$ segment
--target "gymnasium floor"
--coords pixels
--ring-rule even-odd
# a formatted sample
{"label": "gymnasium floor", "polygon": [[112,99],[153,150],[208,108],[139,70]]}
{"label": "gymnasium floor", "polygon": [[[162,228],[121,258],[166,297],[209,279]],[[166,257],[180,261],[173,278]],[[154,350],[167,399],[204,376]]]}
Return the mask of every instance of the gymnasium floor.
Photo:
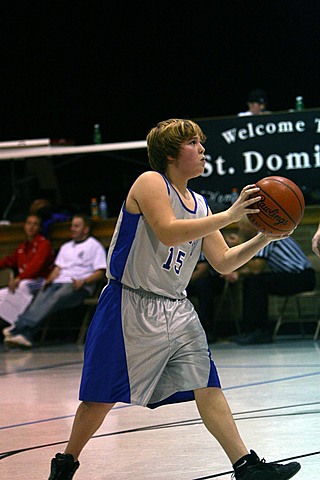
{"label": "gymnasium floor", "polygon": [[[224,389],[238,426],[247,445],[268,461],[298,458],[303,468],[294,478],[298,480],[311,480],[319,478],[320,463],[320,344],[309,339],[280,338],[273,345],[240,347],[230,343],[219,343],[211,346],[213,357],[218,368]],[[0,480],[48,480],[50,458],[58,451],[63,451],[78,403],[77,398],[83,351],[82,347],[70,344],[37,348],[31,351],[14,350],[6,351],[0,346]],[[162,407],[153,411],[139,407],[117,404],[93,439],[89,442],[80,459],[81,467],[75,476],[76,480],[133,480],[140,479],[179,480],[230,479],[230,465],[225,455],[200,421],[194,402]]]}

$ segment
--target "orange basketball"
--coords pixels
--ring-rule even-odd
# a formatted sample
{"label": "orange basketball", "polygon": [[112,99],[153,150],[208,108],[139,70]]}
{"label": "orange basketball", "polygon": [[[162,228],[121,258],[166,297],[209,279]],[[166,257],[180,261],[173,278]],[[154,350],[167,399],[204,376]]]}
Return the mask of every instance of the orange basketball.
{"label": "orange basketball", "polygon": [[256,194],[263,197],[253,206],[261,211],[257,214],[248,214],[247,217],[256,229],[260,232],[275,236],[287,233],[293,230],[300,222],[304,214],[305,203],[303,194],[298,186],[292,181],[284,177],[276,176],[270,176],[259,180],[256,184],[261,190]]}

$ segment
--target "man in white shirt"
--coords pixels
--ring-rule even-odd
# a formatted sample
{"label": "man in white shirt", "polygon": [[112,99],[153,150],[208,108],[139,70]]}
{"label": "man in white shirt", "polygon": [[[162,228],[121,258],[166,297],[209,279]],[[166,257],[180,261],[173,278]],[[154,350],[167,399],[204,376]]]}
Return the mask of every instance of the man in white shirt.
{"label": "man in white shirt", "polygon": [[3,330],[5,344],[13,346],[32,347],[35,333],[44,318],[60,310],[81,305],[85,298],[92,294],[95,284],[104,277],[106,266],[106,253],[102,244],[96,239],[90,235],[90,221],[84,214],[74,215],[71,224],[71,240],[62,245],[55,260],[55,265],[35,299],[23,314],[19,316],[16,322],[12,327],[8,327]]}

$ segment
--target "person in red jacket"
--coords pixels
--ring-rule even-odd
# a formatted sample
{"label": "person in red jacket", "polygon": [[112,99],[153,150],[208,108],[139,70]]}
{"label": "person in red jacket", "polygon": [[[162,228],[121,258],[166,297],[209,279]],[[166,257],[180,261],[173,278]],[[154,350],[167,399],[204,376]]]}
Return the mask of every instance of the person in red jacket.
{"label": "person in red jacket", "polygon": [[[7,287],[0,289],[0,317],[8,323],[14,322],[18,314],[22,313],[23,303],[27,303],[27,299],[31,300],[33,295],[39,290],[44,280],[49,274],[52,268],[54,260],[54,252],[52,247],[50,241],[41,234],[41,217],[36,214],[29,214],[26,218],[23,226],[26,238],[10,255],[0,259],[0,269],[9,267],[15,272],[14,276],[10,278]],[[11,298],[12,307],[9,309],[4,307],[3,302]],[[20,311],[15,312],[15,309]]]}

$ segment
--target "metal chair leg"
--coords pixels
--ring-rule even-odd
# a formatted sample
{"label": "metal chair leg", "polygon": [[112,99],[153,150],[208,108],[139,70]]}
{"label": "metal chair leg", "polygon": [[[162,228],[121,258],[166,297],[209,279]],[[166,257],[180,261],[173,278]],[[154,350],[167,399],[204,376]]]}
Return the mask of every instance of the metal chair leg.
{"label": "metal chair leg", "polygon": [[285,310],[290,297],[285,297],[284,301],[279,314],[278,319],[273,332],[272,338],[275,340],[279,330],[283,322]]}

